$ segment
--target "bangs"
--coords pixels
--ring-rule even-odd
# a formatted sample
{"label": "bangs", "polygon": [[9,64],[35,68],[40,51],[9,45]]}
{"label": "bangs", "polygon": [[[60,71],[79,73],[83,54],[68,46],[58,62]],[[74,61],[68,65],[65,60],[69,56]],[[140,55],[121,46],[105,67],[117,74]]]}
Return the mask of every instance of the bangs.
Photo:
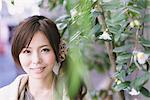
{"label": "bangs", "polygon": [[[25,35],[22,35],[22,48],[20,49],[26,48],[24,47],[28,48],[28,46],[29,46],[32,39],[35,33],[39,31],[39,25],[40,27],[39,23],[36,23],[32,25],[25,28],[26,31],[23,33]],[[20,39],[21,39],[21,38],[20,37]]]}

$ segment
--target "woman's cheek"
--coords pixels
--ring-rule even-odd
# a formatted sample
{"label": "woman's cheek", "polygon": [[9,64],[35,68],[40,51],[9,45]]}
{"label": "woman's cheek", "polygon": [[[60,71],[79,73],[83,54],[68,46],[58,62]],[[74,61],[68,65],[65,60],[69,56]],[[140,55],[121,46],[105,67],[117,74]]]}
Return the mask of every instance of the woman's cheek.
{"label": "woman's cheek", "polygon": [[19,58],[21,66],[29,66],[30,62],[30,58],[23,55],[20,55]]}
{"label": "woman's cheek", "polygon": [[52,52],[51,54],[47,55],[48,56],[44,58],[48,58],[44,60],[51,65],[54,65],[56,60],[55,58],[55,54],[53,53]]}

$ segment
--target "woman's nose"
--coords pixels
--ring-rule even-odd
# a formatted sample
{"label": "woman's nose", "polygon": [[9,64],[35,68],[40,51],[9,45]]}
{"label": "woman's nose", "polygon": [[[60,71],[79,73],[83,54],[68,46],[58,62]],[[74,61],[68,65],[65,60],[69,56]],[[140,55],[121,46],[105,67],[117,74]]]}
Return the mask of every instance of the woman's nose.
{"label": "woman's nose", "polygon": [[40,54],[36,53],[33,53],[32,58],[32,62],[33,64],[37,64],[41,63],[41,59]]}

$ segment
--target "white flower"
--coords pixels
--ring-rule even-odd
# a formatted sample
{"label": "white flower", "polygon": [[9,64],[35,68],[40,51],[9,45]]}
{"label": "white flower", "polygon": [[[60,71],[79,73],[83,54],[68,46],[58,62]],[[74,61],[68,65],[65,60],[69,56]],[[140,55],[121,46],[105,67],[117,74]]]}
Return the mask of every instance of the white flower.
{"label": "white flower", "polygon": [[91,1],[96,2],[98,0],[93,0]]}
{"label": "white flower", "polygon": [[129,93],[131,95],[139,95],[141,93],[138,91],[136,91],[133,87]]}
{"label": "white flower", "polygon": [[119,85],[121,82],[122,84],[121,80],[117,79],[115,79],[116,84]]}
{"label": "white flower", "polygon": [[131,22],[130,22],[129,26],[133,28],[135,26],[133,21]]}
{"label": "white flower", "polygon": [[138,20],[134,20],[130,22],[129,26],[133,28],[133,27],[138,26],[140,26],[140,22]]}
{"label": "white flower", "polygon": [[99,39],[108,40],[112,40],[110,36],[107,31],[104,31],[102,35],[99,36]]}
{"label": "white flower", "polygon": [[111,0],[103,0],[103,2],[109,2],[113,0]]}
{"label": "white flower", "polygon": [[74,8],[70,10],[70,13],[72,17],[73,17],[77,16],[77,12],[78,13],[76,9]]}
{"label": "white flower", "polygon": [[134,24],[137,26],[140,26],[140,22],[138,20],[134,20]]}
{"label": "white flower", "polygon": [[59,30],[63,30],[66,26],[67,28],[67,24],[63,23],[57,23],[56,25],[58,29]]}
{"label": "white flower", "polygon": [[137,52],[136,56],[137,58],[138,63],[141,64],[145,64],[146,60],[148,59],[148,55],[143,52]]}

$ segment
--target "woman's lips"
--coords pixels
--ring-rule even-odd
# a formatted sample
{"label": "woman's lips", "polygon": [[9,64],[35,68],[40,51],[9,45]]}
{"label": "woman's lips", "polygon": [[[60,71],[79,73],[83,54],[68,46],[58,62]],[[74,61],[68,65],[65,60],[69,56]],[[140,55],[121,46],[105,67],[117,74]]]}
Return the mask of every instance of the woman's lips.
{"label": "woman's lips", "polygon": [[40,73],[44,71],[45,67],[40,67],[36,68],[29,68],[36,73]]}

